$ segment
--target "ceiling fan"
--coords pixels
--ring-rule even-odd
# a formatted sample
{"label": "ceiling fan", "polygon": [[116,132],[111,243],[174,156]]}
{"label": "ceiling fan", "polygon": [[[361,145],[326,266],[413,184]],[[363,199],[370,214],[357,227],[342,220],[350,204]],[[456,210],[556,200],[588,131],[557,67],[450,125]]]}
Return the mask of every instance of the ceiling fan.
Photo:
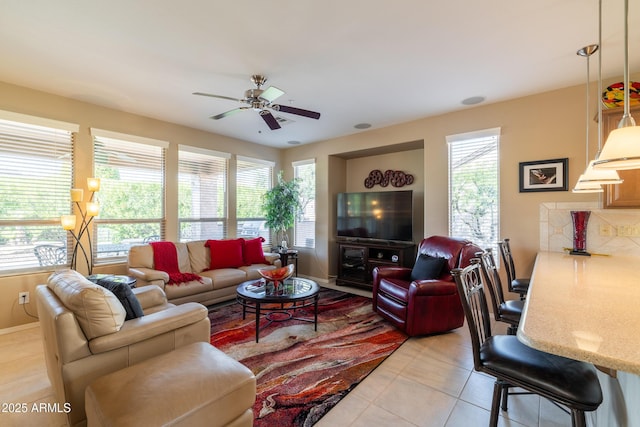
{"label": "ceiling fan", "polygon": [[193,95],[206,96],[236,101],[241,103],[248,104],[248,106],[242,106],[211,117],[211,119],[217,120],[245,110],[252,109],[259,112],[259,114],[272,131],[281,128],[277,120],[269,110],[278,111],[302,116],[315,119],[319,119],[320,113],[312,111],[284,105],[272,103],[277,99],[285,93],[285,92],[273,86],[271,86],[263,90],[261,87],[267,79],[264,75],[251,75],[251,80],[257,87],[253,89],[249,89],[245,91],[244,98],[240,99],[230,97],[199,92],[194,92]]}

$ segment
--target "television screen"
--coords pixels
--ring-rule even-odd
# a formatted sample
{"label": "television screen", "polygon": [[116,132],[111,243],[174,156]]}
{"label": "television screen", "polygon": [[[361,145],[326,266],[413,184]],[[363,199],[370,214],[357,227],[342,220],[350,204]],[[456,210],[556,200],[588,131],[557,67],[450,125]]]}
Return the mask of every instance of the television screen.
{"label": "television screen", "polygon": [[347,193],[339,193],[337,197],[337,236],[343,238],[381,240],[390,241],[409,242],[413,240],[413,226],[412,191],[367,192]]}

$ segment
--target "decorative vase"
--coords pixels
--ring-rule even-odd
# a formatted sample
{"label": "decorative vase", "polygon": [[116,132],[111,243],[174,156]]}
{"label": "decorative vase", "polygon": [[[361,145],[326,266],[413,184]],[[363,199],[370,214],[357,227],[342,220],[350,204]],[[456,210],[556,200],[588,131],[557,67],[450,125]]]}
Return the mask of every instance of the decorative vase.
{"label": "decorative vase", "polygon": [[576,255],[591,256],[586,250],[587,226],[589,217],[591,212],[589,211],[570,211],[573,225],[573,249],[569,254]]}

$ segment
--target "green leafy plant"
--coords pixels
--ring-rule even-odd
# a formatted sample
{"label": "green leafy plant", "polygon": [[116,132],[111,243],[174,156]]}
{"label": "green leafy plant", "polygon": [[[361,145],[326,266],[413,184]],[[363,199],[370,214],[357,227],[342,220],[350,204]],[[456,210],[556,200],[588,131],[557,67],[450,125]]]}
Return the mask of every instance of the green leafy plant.
{"label": "green leafy plant", "polygon": [[265,213],[266,223],[267,227],[275,233],[279,242],[287,239],[286,231],[293,226],[300,212],[301,207],[300,202],[300,180],[296,178],[289,181],[283,180],[283,171],[279,171],[276,185],[264,194],[262,207]]}

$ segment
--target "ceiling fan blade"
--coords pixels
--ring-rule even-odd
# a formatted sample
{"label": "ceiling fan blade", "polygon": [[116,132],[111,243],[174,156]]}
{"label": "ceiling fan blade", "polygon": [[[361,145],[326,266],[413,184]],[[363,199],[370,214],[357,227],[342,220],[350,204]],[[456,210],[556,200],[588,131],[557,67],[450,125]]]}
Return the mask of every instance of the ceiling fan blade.
{"label": "ceiling fan blade", "polygon": [[270,86],[270,87],[264,90],[260,96],[260,98],[264,99],[270,103],[274,101],[276,99],[284,94],[285,92],[273,86]]}
{"label": "ceiling fan blade", "polygon": [[260,110],[260,115],[265,122],[270,128],[272,130],[280,129],[281,127],[275,118],[269,111],[263,110],[261,112]]}
{"label": "ceiling fan blade", "polygon": [[312,111],[298,108],[289,106],[276,104],[276,105],[271,106],[275,109],[279,111],[302,116],[315,119],[319,119],[321,114],[317,112]]}
{"label": "ceiling fan blade", "polygon": [[240,107],[235,109],[227,111],[217,115],[209,117],[212,119],[217,120],[218,120],[235,114],[241,111],[247,110],[250,107]]}
{"label": "ceiling fan blade", "polygon": [[199,92],[194,92],[193,95],[204,96],[217,98],[235,101],[240,102],[242,102],[242,100],[236,98],[218,95],[211,94]]}

